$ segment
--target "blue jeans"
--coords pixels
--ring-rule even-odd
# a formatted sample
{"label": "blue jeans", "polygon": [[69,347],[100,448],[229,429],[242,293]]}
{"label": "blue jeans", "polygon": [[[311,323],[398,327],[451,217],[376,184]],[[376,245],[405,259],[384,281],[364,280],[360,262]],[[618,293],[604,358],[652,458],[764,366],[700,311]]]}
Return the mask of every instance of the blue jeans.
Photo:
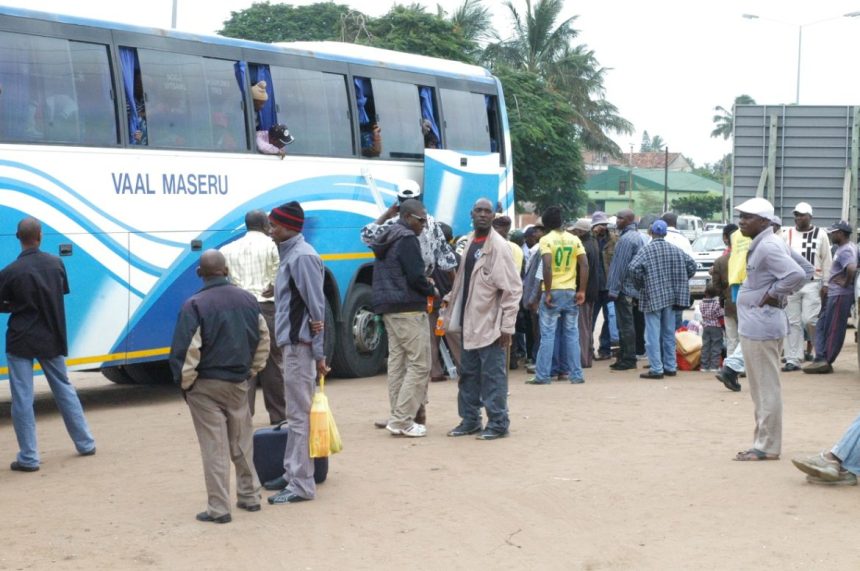
{"label": "blue jeans", "polygon": [[598,353],[607,356],[611,353],[611,343],[618,343],[618,332],[615,314],[615,307],[613,302],[609,300],[607,291],[601,291],[594,309],[592,325],[592,333],[595,329],[598,318],[602,310],[603,316],[603,324],[599,336],[599,344]]}
{"label": "blue jeans", "polygon": [[839,442],[832,448],[831,452],[842,461],[842,467],[855,475],[860,475],[860,417],[858,417],[843,435]]}
{"label": "blue jeans", "polygon": [[741,345],[742,344],[738,343],[733,353],[726,358],[723,363],[723,367],[728,367],[738,373],[745,373],[745,362]]}
{"label": "blue jeans", "polygon": [[656,374],[662,374],[666,371],[672,372],[677,370],[677,364],[675,350],[675,310],[670,306],[659,310],[645,313],[645,340],[646,352],[649,363],[650,372]]}
{"label": "blue jeans", "polygon": [[552,290],[552,301],[553,307],[547,307],[545,303],[545,293],[542,297],[539,314],[541,333],[541,343],[536,362],[536,380],[541,381],[549,381],[551,377],[552,360],[558,323],[561,318],[561,342],[564,347],[563,356],[565,360],[559,363],[559,367],[562,372],[569,372],[571,380],[580,380],[584,379],[581,363],[578,326],[578,313],[579,309],[575,301],[575,290]]}
{"label": "blue jeans", "polygon": [[487,413],[488,420],[486,430],[501,434],[507,432],[510,424],[507,403],[508,382],[507,373],[506,351],[495,342],[489,346],[473,350],[462,349],[460,365],[460,378],[458,384],[458,410],[462,425],[471,428],[481,426],[481,406],[483,405]]}
{"label": "blue jeans", "polygon": [[[17,461],[22,465],[30,467],[38,466],[40,462],[37,444],[34,407],[33,364],[34,359],[18,357],[7,353],[12,401],[11,409],[13,424],[19,447]],[[37,359],[42,368],[63,418],[67,430],[79,453],[89,452],[96,446],[88,426],[76,390],[68,381],[64,356]]]}

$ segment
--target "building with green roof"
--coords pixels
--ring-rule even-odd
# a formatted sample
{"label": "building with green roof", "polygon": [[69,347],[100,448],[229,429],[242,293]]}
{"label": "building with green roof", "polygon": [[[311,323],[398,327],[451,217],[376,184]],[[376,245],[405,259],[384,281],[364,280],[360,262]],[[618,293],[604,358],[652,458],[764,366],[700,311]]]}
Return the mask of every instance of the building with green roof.
{"label": "building with green roof", "polygon": [[[589,212],[600,210],[612,215],[622,209],[631,208],[638,214],[660,214],[663,210],[665,170],[661,169],[647,169],[611,166],[589,178],[585,186],[589,199]],[[724,189],[720,183],[689,172],[669,170],[668,175],[668,202],[670,206],[673,200],[681,197],[702,195],[710,193],[721,195]],[[728,188],[727,193],[732,194]]]}

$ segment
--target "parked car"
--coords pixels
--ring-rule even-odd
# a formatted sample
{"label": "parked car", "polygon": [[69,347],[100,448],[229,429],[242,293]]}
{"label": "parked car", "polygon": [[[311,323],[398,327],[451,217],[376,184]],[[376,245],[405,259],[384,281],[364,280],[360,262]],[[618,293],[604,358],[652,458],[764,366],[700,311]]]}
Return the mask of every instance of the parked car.
{"label": "parked car", "polygon": [[727,224],[723,223],[706,223],[704,229],[705,231],[718,230],[722,230]]}
{"label": "parked car", "polygon": [[677,228],[680,232],[683,235],[692,242],[700,236],[704,230],[704,223],[700,217],[691,215],[679,215],[677,221]]}
{"label": "parked car", "polygon": [[727,247],[723,243],[721,230],[715,230],[702,233],[692,244],[693,253],[693,257],[697,264],[697,269],[695,275],[691,278],[689,283],[691,296],[695,299],[703,298],[706,287],[711,282],[710,271],[716,259],[720,257]]}

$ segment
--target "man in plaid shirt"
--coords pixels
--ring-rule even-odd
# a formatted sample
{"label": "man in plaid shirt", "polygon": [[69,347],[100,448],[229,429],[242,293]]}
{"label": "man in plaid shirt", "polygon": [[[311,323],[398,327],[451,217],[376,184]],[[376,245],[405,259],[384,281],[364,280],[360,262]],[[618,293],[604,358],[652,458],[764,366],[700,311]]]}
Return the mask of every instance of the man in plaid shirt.
{"label": "man in plaid shirt", "polygon": [[646,324],[645,335],[646,352],[649,362],[649,372],[640,374],[641,379],[662,379],[664,375],[675,376],[677,368],[675,349],[675,307],[685,307],[689,302],[689,280],[696,272],[696,263],[690,256],[665,240],[667,226],[664,220],[656,220],[651,227],[652,241],[640,250],[630,264],[628,272],[633,284],[640,291],[639,306],[644,315]]}

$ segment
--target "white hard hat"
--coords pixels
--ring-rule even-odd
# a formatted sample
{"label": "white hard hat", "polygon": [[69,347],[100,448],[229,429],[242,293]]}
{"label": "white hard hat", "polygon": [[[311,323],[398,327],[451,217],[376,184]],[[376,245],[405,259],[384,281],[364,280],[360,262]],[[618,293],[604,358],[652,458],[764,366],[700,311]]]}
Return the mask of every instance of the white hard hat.
{"label": "white hard hat", "polygon": [[812,207],[809,203],[805,202],[799,202],[795,207],[793,211],[794,214],[804,214],[813,215],[813,211]]}
{"label": "white hard hat", "polygon": [[397,194],[398,198],[401,202],[408,199],[419,199],[421,195],[421,191],[420,187],[416,181],[409,179],[405,179],[398,184]]}

